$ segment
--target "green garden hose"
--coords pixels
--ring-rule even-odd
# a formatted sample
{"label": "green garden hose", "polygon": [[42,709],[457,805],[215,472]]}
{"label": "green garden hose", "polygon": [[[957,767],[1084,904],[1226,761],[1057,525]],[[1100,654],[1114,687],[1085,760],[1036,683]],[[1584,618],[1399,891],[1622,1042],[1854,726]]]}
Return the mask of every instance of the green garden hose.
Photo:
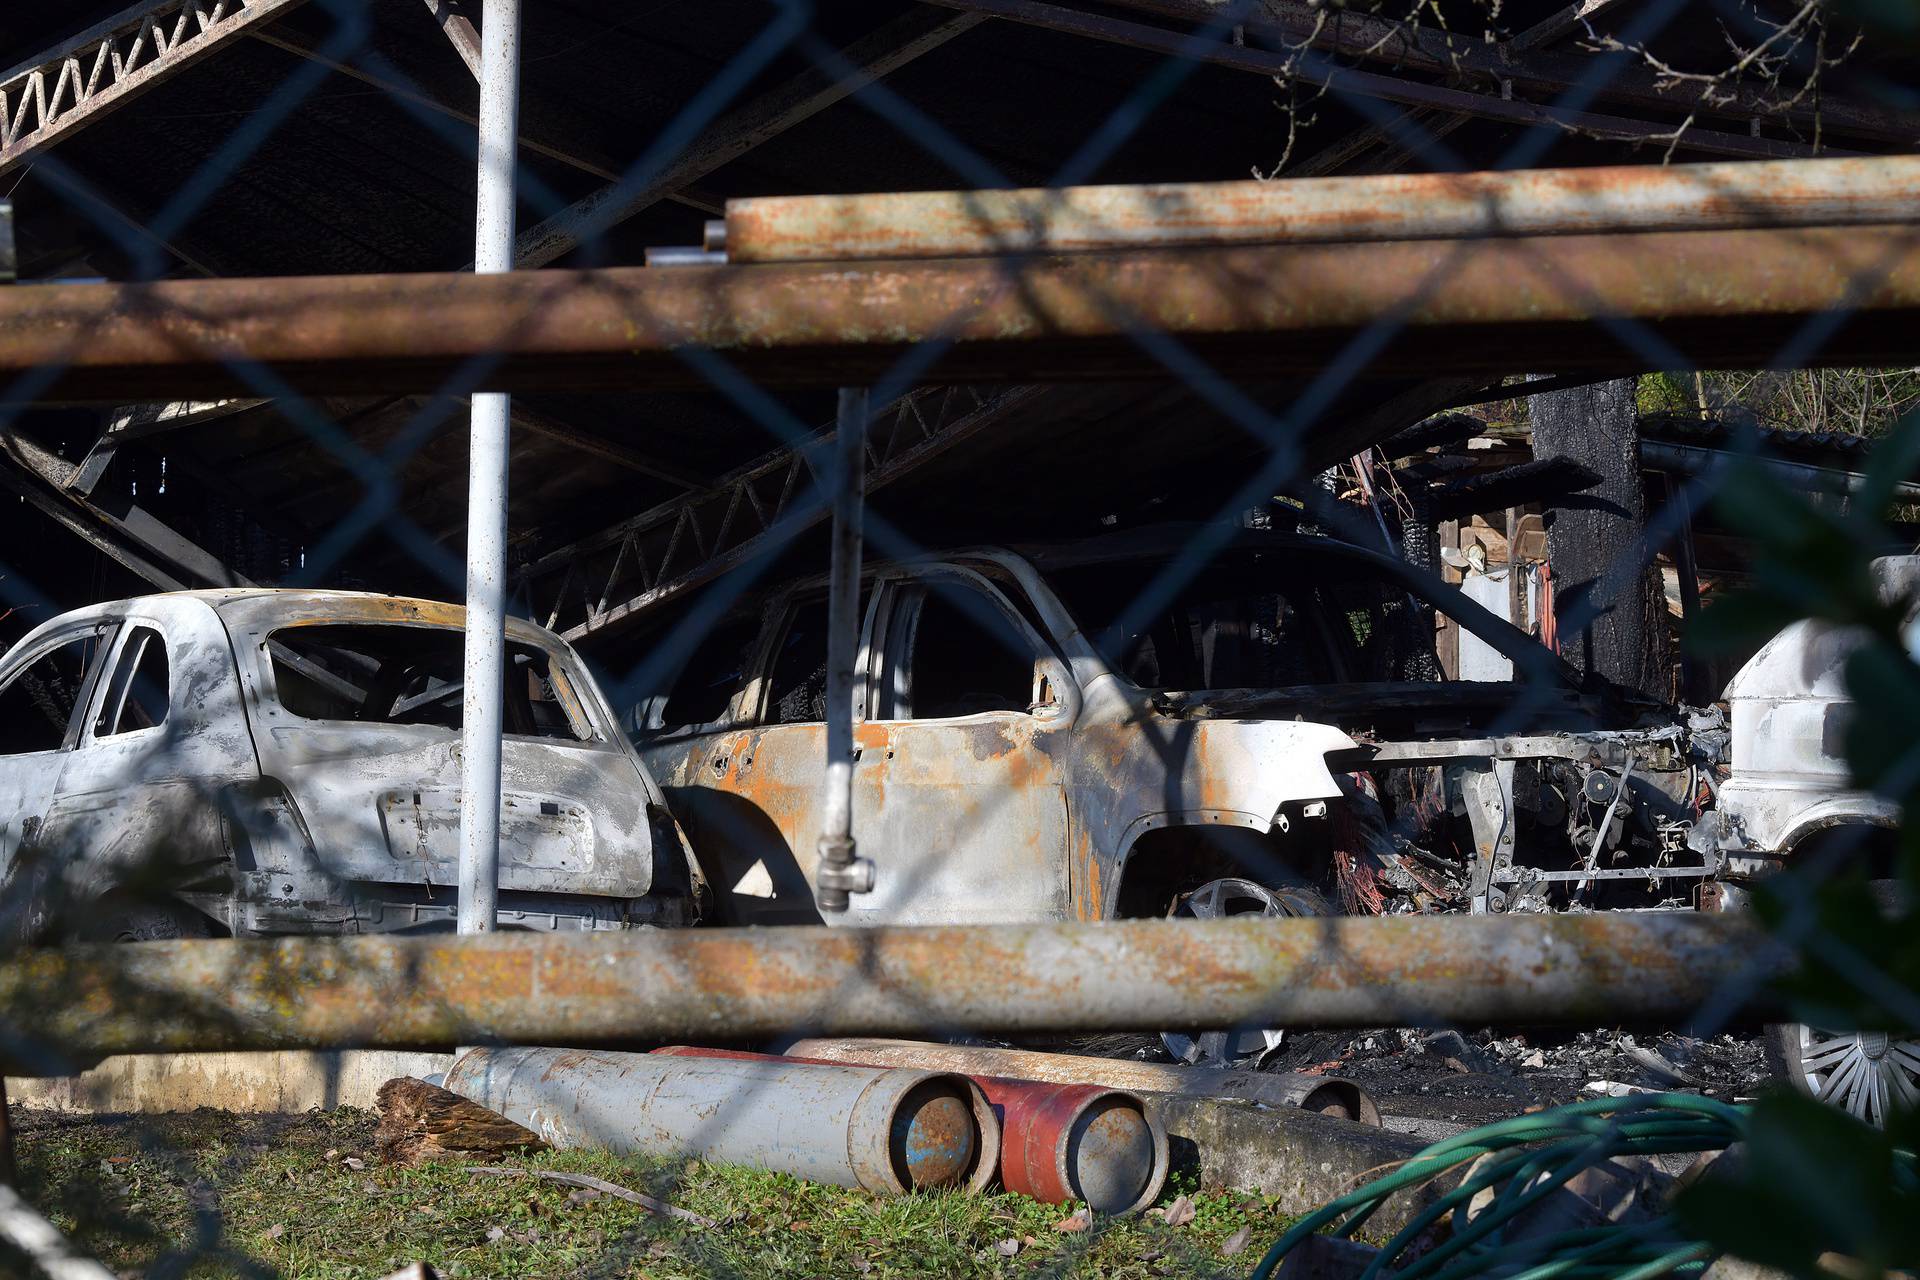
{"label": "green garden hose", "polygon": [[[1254,1272],[1254,1280],[1267,1280],[1287,1253],[1323,1227],[1348,1238],[1393,1194],[1485,1156],[1493,1157],[1412,1219],[1388,1241],[1362,1274],[1361,1280],[1459,1280],[1497,1275],[1502,1280],[1647,1280],[1662,1275],[1697,1276],[1715,1257],[1710,1247],[1685,1235],[1670,1216],[1625,1224],[1609,1224],[1511,1243],[1503,1237],[1510,1222],[1583,1171],[1617,1157],[1722,1150],[1747,1136],[1746,1110],[1692,1094],[1648,1094],[1577,1103],[1476,1128],[1428,1147],[1396,1171],[1340,1197],[1295,1225],[1267,1252]],[[1495,1192],[1491,1203],[1439,1245],[1412,1259],[1407,1251],[1429,1228],[1488,1188]]]}

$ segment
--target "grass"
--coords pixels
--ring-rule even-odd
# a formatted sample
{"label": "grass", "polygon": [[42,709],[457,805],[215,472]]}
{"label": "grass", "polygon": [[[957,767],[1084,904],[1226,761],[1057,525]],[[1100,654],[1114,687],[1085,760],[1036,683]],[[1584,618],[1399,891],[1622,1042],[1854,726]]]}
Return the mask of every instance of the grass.
{"label": "grass", "polygon": [[[81,1248],[119,1273],[172,1277],[281,1276],[312,1280],[381,1277],[417,1259],[459,1277],[816,1277],[1188,1277],[1242,1275],[1288,1223],[1260,1199],[1195,1194],[1196,1216],[1179,1228],[1150,1217],[1098,1221],[1092,1230],[1064,1235],[1053,1228],[1073,1211],[1011,1195],[931,1194],[889,1200],[764,1172],[695,1162],[671,1165],[588,1152],[550,1152],[501,1164],[593,1174],[713,1218],[718,1230],[662,1220],[631,1204],[540,1180],[469,1175],[458,1164],[399,1169],[375,1163],[372,1115],[348,1109],[293,1117],[246,1117],[207,1111],[173,1117],[68,1117],[15,1111],[22,1192]],[[1253,1232],[1243,1252],[1226,1258],[1221,1244],[1245,1225]],[[25,1274],[17,1259],[0,1256],[0,1275]]]}

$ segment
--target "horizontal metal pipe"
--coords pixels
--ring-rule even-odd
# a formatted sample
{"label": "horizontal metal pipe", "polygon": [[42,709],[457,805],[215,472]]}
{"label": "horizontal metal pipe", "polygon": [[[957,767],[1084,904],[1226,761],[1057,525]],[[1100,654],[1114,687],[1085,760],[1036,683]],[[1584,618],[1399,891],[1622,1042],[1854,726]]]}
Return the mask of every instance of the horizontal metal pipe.
{"label": "horizontal metal pipe", "polygon": [[711,251],[700,246],[664,246],[646,248],[644,256],[645,265],[651,268],[722,265],[729,260],[723,251]]}
{"label": "horizontal metal pipe", "polygon": [[[1865,474],[1797,462],[1761,454],[1745,455],[1722,449],[1663,441],[1642,439],[1640,446],[1641,460],[1651,468],[1658,470],[1674,470],[1684,474],[1701,474],[1746,460],[1764,467],[1784,482],[1816,492],[1846,494],[1858,492],[1866,483]],[[1904,502],[1920,502],[1920,483],[1900,482],[1894,486],[1893,497]]]}
{"label": "horizontal metal pipe", "polygon": [[[1681,1024],[1737,981],[1759,983],[1785,963],[1755,924],[1736,915],[1636,915],[1244,919],[943,927],[651,930],[618,934],[186,941],[32,950],[0,962],[0,1066],[9,1075],[68,1074],[74,1062],[117,1053],[357,1047],[420,1048],[496,1043],[557,1044],[787,1035],[912,1035],[936,1027],[1002,1032],[1258,1027],[1645,1022]],[[1739,985],[1751,1013],[1772,1011],[1762,994]]]}
{"label": "horizontal metal pipe", "polygon": [[738,263],[930,258],[1230,244],[1339,242],[1895,223],[1911,221],[1920,203],[1920,155],[1668,166],[1643,165],[1494,172],[1395,174],[1289,180],[747,198],[728,201],[723,237],[729,261]]}
{"label": "horizontal metal pipe", "polygon": [[697,1157],[770,1170],[883,1195],[946,1187],[983,1191],[999,1169],[999,1122],[980,1090],[963,1076],[930,1071],[840,1065],[804,1066],[774,1058],[716,1059],[543,1048],[473,1049],[458,1059],[445,1077],[445,1087],[532,1130],[555,1147],[596,1149],[669,1158]]}
{"label": "horizontal metal pipe", "polygon": [[1341,1077],[1189,1067],[1182,1065],[1014,1049],[900,1040],[811,1038],[794,1042],[786,1052],[796,1057],[960,1072],[972,1076],[987,1074],[1061,1083],[1089,1083],[1117,1089],[1254,1102],[1270,1107],[1295,1107],[1379,1127],[1381,1121],[1377,1103],[1358,1084]]}
{"label": "horizontal metal pipe", "polygon": [[920,342],[951,340],[927,378],[995,382],[1171,375],[1141,354],[1132,335],[1148,330],[1174,335],[1225,372],[1312,374],[1369,325],[1390,318],[1394,327],[1376,362],[1396,374],[1640,368],[1657,353],[1595,318],[1633,317],[1675,350],[1712,368],[1766,363],[1814,315],[1841,316],[1807,362],[1898,363],[1920,356],[1920,230],[1908,225],[1306,245],[1131,250],[1014,261],[990,259],[561,271],[165,281],[133,285],[33,285],[0,291],[0,400],[14,379],[40,368],[63,371],[40,399],[203,399],[249,391],[236,362],[259,362],[304,391],[371,394],[430,390],[481,355],[480,388],[505,391],[702,386],[685,350],[717,350],[749,377],[793,385],[861,385]]}
{"label": "horizontal metal pipe", "polygon": [[[1001,1122],[998,1170],[1004,1188],[1045,1203],[1083,1202],[1098,1213],[1117,1214],[1139,1211],[1156,1200],[1169,1172],[1169,1146],[1164,1128],[1150,1118],[1145,1102],[1134,1094],[1096,1084],[1056,1082],[959,1071],[976,1086]],[[818,1065],[893,1066],[847,1058],[767,1055],[696,1046],[669,1046],[651,1051],[666,1056],[719,1058]]]}

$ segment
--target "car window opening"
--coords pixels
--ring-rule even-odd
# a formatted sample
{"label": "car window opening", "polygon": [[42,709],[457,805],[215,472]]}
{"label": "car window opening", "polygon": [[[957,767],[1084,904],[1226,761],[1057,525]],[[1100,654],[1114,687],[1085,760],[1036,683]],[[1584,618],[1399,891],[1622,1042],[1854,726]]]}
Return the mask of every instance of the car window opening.
{"label": "car window opening", "polygon": [[721,623],[699,641],[688,656],[659,712],[660,726],[672,728],[712,723],[722,719],[737,690],[746,683],[754,642],[758,637],[762,620],[756,616]]}
{"label": "car window opening", "polygon": [[61,644],[41,655],[16,674],[0,692],[0,756],[58,750],[63,745],[82,689],[100,646],[97,632]]}
{"label": "car window opening", "polygon": [[122,648],[119,662],[108,685],[108,691],[93,729],[94,737],[99,738],[156,727],[165,722],[169,698],[169,668],[165,642],[158,632],[143,625],[132,630]]}
{"label": "car window opening", "polygon": [[1430,609],[1411,609],[1404,587],[1345,561],[1323,573],[1304,572],[1265,554],[1222,558],[1191,577],[1171,601],[1141,620],[1129,617],[1145,578],[1139,563],[1063,567],[1049,579],[1086,634],[1115,668],[1141,687],[1160,689],[1267,689],[1350,682],[1385,682],[1437,675]]}
{"label": "car window opening", "polygon": [[922,591],[914,628],[908,686],[912,719],[951,718],[998,711],[1028,712],[1033,692],[1034,655],[1030,641],[995,603],[976,590],[944,581]]}
{"label": "car window opening", "polygon": [[[270,634],[265,642],[281,707],[303,719],[426,726],[458,730],[462,722],[464,633],[458,629],[398,625],[326,624],[284,628]],[[584,742],[592,736],[560,671],[554,670],[549,653],[530,645],[508,642],[503,709],[505,734]]]}
{"label": "car window opening", "polygon": [[774,724],[810,723],[825,720],[827,669],[827,605],[824,598],[798,604],[774,656],[769,688],[767,723]]}

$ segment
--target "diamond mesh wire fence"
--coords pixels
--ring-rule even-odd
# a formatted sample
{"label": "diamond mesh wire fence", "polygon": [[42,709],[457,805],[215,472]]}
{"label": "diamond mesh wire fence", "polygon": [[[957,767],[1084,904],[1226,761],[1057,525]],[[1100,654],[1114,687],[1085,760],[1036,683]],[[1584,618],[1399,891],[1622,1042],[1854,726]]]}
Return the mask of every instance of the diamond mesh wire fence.
{"label": "diamond mesh wire fence", "polygon": [[[247,1050],[477,1050],[413,1066],[564,1146],[646,1152],[650,1194],[686,1207],[542,1251],[538,1225],[442,1246],[462,1274],[1233,1269],[1283,1234],[1280,1220],[1212,1205],[1202,1245],[1158,1193],[1233,1183],[1181,1123],[1121,1105],[1105,1165],[1034,1174],[1036,1095],[954,1075],[1025,1076],[1083,1053],[1179,1094],[1184,1076],[1430,1134],[1416,1098],[1318,1092],[1368,1045],[1412,1046],[1476,1079],[1472,1119],[1565,1100],[1589,1081],[1536,1078],[1557,1028],[1682,1029],[1857,1119],[1844,1142],[1899,1141],[1920,1073],[1901,808],[1912,791],[1914,430],[1920,108],[1899,12],[1741,0],[1340,6],[1189,0],[712,5],[697,12],[393,0],[165,0],[0,17],[0,160],[18,280],[0,293],[0,484],[15,497],[0,568],[1,1029],[14,1091],[125,1106],[134,1072],[100,1057]],[[142,1119],[125,1130],[177,1204],[156,1217],[30,1153],[22,1190],[76,1242],[142,1274],[379,1274],[375,1253],[249,1217],[271,1137],[210,1167],[181,1128]],[[732,1239],[756,1190],[713,1184],[701,1163],[757,1165],[937,1206],[991,1183],[1096,1210],[1045,1248],[1016,1229],[907,1219],[913,1239],[775,1258]],[[1708,1209],[1591,1256],[1466,1225],[1422,1267],[1700,1273],[1729,1245]],[[1717,1103],[1653,1120],[1629,1098],[1553,1129],[1558,1153],[1772,1133]],[[578,1198],[634,1170],[533,1161],[471,1176]],[[1671,1051],[1657,1083],[1747,1101],[1758,1079]],[[1899,1262],[1898,1201],[1831,1247],[1873,1266]],[[469,531],[495,524],[509,618],[472,680],[493,565]],[[414,1206],[400,1175],[354,1181],[328,1157],[333,1195]],[[672,1043],[886,1066],[878,1070],[645,1052]],[[498,835],[474,826],[476,773],[498,787]],[[479,874],[494,938],[436,938],[471,920]],[[480,443],[488,404],[511,425],[498,458]],[[512,163],[475,182],[494,127]],[[336,1075],[322,1101],[371,1093]],[[504,506],[469,498],[504,474]]]}

